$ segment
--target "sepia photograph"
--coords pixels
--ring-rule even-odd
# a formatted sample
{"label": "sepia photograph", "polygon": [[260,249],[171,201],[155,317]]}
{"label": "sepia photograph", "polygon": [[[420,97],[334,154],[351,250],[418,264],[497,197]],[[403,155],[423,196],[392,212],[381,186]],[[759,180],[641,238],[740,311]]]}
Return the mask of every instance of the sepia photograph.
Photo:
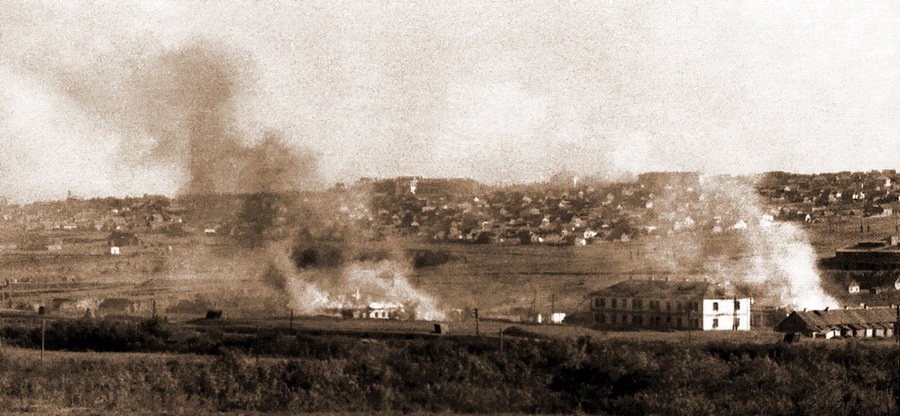
{"label": "sepia photograph", "polygon": [[346,414],[847,415],[900,416],[900,3],[894,0],[561,1],[277,0],[0,0],[0,415],[247,415]]}

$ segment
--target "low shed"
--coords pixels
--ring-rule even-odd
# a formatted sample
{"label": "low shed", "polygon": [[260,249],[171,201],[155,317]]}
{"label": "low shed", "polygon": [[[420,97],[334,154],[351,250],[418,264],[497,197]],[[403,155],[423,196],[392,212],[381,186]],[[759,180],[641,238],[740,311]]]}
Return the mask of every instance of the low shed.
{"label": "low shed", "polygon": [[788,333],[800,333],[813,338],[856,337],[892,337],[896,333],[897,313],[897,307],[866,307],[850,309],[831,309],[808,311],[794,311],[775,327],[777,331]]}

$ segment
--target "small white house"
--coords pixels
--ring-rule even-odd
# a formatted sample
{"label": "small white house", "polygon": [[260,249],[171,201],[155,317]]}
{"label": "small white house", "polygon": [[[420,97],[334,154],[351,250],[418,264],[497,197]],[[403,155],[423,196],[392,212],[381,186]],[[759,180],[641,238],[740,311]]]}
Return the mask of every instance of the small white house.
{"label": "small white house", "polygon": [[111,246],[110,249],[110,254],[113,255],[120,255],[121,253],[120,247],[116,246]]}
{"label": "small white house", "polygon": [[559,324],[563,322],[567,314],[559,312],[555,312],[551,314],[551,317],[550,322],[555,324]]}
{"label": "small white house", "polygon": [[858,282],[854,281],[848,286],[848,292],[852,294],[856,294],[860,292],[860,286]]}

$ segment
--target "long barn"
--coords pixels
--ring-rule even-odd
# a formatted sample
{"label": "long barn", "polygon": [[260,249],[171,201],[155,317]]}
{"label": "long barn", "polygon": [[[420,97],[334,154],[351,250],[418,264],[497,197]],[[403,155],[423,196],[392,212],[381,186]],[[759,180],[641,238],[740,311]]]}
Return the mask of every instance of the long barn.
{"label": "long barn", "polygon": [[861,337],[891,337],[898,332],[897,324],[898,314],[896,307],[865,307],[849,309],[831,309],[808,311],[794,311],[780,323],[776,327],[776,331],[788,333],[799,333],[812,338]]}

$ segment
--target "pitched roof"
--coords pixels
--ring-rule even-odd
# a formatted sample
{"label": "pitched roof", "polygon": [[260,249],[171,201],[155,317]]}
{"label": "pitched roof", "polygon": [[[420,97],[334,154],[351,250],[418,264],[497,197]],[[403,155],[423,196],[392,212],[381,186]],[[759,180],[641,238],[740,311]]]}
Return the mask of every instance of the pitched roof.
{"label": "pitched roof", "polygon": [[896,309],[887,307],[876,307],[874,308],[852,309],[818,310],[812,311],[795,311],[791,314],[803,322],[810,330],[816,331],[820,331],[828,329],[845,327],[858,329],[871,328],[891,328],[897,319],[896,313]]}
{"label": "pitched roof", "polygon": [[591,296],[624,297],[653,298],[665,299],[670,298],[683,298],[687,297],[696,298],[720,298],[731,297],[722,288],[705,281],[634,280],[625,280],[603,289],[593,292]]}

